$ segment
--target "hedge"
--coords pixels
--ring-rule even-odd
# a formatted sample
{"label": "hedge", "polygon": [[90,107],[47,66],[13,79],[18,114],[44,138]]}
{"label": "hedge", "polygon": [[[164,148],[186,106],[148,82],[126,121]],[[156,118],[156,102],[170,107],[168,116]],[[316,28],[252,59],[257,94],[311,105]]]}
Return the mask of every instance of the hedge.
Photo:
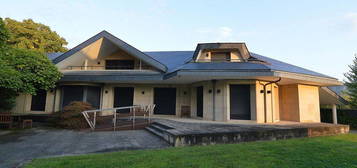
{"label": "hedge", "polygon": [[[351,128],[357,129],[357,110],[341,109],[337,109],[337,116],[338,122],[339,124],[343,124],[350,125]],[[330,123],[332,123],[332,109],[321,109],[321,122]]]}

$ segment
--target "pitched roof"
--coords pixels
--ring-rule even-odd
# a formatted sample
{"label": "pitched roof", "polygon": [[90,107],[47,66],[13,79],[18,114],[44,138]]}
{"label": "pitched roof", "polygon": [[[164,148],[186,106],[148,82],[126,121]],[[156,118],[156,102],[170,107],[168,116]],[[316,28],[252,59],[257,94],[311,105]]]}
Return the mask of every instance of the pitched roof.
{"label": "pitched roof", "polygon": [[[254,57],[260,60],[267,62],[268,64],[251,63],[247,62],[241,63],[237,63],[233,64],[224,62],[216,63],[196,63],[188,62],[193,58],[194,51],[149,51],[144,53],[149,56],[163,64],[167,67],[167,73],[173,72],[179,70],[240,70],[263,71],[261,70],[268,71],[266,70],[280,71],[296,73],[335,79],[335,78],[316,72],[297,66],[280,61],[264,56],[251,52],[250,54]],[[48,56],[52,61],[64,56],[59,55],[62,53],[49,53]]]}
{"label": "pitched roof", "polygon": [[190,60],[191,60],[193,55],[194,51],[152,51],[148,52],[143,52],[150,56],[166,65],[166,66],[168,69],[167,73],[168,72],[171,72],[175,70],[177,68],[183,65]]}
{"label": "pitched roof", "polygon": [[247,46],[243,43],[206,43],[198,44],[196,51],[156,51],[142,52],[109,33],[105,31],[102,31],[89,39],[70,50],[64,53],[49,53],[48,56],[55,64],[58,63],[101,38],[105,38],[123,50],[152,66],[157,68],[162,71],[168,73],[174,72],[180,70],[221,70],[252,71],[280,71],[314,76],[333,79],[337,79],[332,77],[316,72],[297,66],[280,61],[264,56],[250,52],[250,56],[255,59],[266,62],[265,63],[247,62],[234,63],[222,62],[198,63],[190,62],[197,54],[200,49],[217,48],[233,48],[238,46],[236,45],[242,45]]}
{"label": "pitched roof", "polygon": [[168,68],[168,73],[178,70],[196,70],[203,69],[210,70],[208,69],[215,70],[228,70],[232,69],[241,70],[264,70],[281,71],[309,75],[327,78],[335,79],[335,78],[316,72],[297,66],[264,56],[250,52],[251,56],[263,61],[267,62],[267,64],[251,63],[247,62],[241,63],[227,63],[223,62],[219,63],[186,63],[193,57],[194,51],[165,51],[161,52],[144,52],[153,57],[157,60],[165,64]]}
{"label": "pitched roof", "polygon": [[289,72],[303,74],[309,75],[335,79],[337,79],[323,74],[310,70],[297,66],[287,63],[274,59],[264,56],[257,54],[251,52],[251,55],[256,58],[260,60],[265,61],[270,64],[265,65],[267,66],[272,70]]}
{"label": "pitched roof", "polygon": [[63,52],[56,52],[52,53],[47,53],[47,55],[50,60],[54,60],[55,59],[63,54]]}
{"label": "pitched roof", "polygon": [[131,55],[134,56],[148,64],[162,71],[166,72],[167,68],[165,65],[151,57],[142,52],[134,47],[130,45],[118,38],[106,31],[103,31],[90,38],[84,42],[75,47],[59,56],[58,56],[52,60],[56,64],[79,51],[84,48],[96,41],[102,38],[105,38],[114,44],[121,49],[125,51]]}

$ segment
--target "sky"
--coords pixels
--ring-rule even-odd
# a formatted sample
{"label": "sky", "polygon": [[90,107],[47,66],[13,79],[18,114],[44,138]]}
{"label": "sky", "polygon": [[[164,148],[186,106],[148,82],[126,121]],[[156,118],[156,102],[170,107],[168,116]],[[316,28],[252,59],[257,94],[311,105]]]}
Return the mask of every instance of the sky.
{"label": "sky", "polygon": [[31,19],[49,26],[68,41],[68,48],[72,48],[101,31],[106,30],[142,51],[194,50],[198,42],[245,42],[251,52],[263,55],[325,74],[344,81],[344,73],[348,71],[348,66],[352,61],[357,50],[357,0],[338,1],[334,0],[300,0],[296,1],[274,0],[178,0],[93,0],[15,0],[8,1],[1,0],[0,17],[4,18],[8,17],[16,20]]}

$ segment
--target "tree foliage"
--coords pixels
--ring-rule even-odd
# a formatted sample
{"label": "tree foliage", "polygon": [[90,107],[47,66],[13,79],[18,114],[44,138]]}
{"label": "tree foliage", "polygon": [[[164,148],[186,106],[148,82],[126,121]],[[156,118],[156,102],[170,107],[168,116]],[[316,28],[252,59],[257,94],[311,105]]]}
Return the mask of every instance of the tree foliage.
{"label": "tree foliage", "polygon": [[5,25],[1,18],[0,19],[0,48],[3,48],[5,45],[9,37],[9,33],[7,29],[6,30]]}
{"label": "tree foliage", "polygon": [[355,57],[353,61],[353,64],[349,65],[349,71],[343,75],[347,78],[346,79],[344,82],[347,87],[347,94],[349,98],[348,97],[349,102],[352,107],[357,108],[357,55],[355,55]]}
{"label": "tree foliage", "polygon": [[7,45],[8,37],[6,28],[5,28],[2,20],[0,17],[0,44],[4,44],[0,48],[0,111],[10,110],[16,96],[21,93],[32,94],[36,94],[37,90],[41,89],[46,90],[55,87],[56,82],[60,79],[62,75],[51,61],[42,52],[25,49],[15,48],[11,46]]}
{"label": "tree foliage", "polygon": [[0,87],[10,89],[15,91],[21,93],[35,94],[38,89],[48,90],[54,87],[56,82],[60,79],[61,73],[57,69],[45,55],[39,52],[26,50],[24,49],[8,48],[0,50]]}
{"label": "tree foliage", "polygon": [[40,23],[35,22],[31,19],[24,20],[21,22],[8,18],[6,18],[4,22],[5,22],[5,27],[9,30],[10,36],[8,40],[8,44],[16,48],[28,49],[42,52],[46,53],[53,52],[63,52],[67,51],[67,48],[63,46],[67,45],[67,41],[63,38],[59,36],[56,32],[51,30],[50,27]]}

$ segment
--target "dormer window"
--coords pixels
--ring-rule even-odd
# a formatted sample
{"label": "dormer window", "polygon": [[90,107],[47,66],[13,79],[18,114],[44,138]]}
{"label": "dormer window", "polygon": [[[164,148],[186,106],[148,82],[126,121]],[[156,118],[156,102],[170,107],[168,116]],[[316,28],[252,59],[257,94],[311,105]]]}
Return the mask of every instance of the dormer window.
{"label": "dormer window", "polygon": [[229,52],[211,52],[211,62],[221,62],[230,61],[231,57],[231,53]]}
{"label": "dormer window", "polygon": [[246,62],[250,61],[251,56],[245,44],[246,43],[202,43],[198,44],[193,56],[193,60],[196,62]]}

